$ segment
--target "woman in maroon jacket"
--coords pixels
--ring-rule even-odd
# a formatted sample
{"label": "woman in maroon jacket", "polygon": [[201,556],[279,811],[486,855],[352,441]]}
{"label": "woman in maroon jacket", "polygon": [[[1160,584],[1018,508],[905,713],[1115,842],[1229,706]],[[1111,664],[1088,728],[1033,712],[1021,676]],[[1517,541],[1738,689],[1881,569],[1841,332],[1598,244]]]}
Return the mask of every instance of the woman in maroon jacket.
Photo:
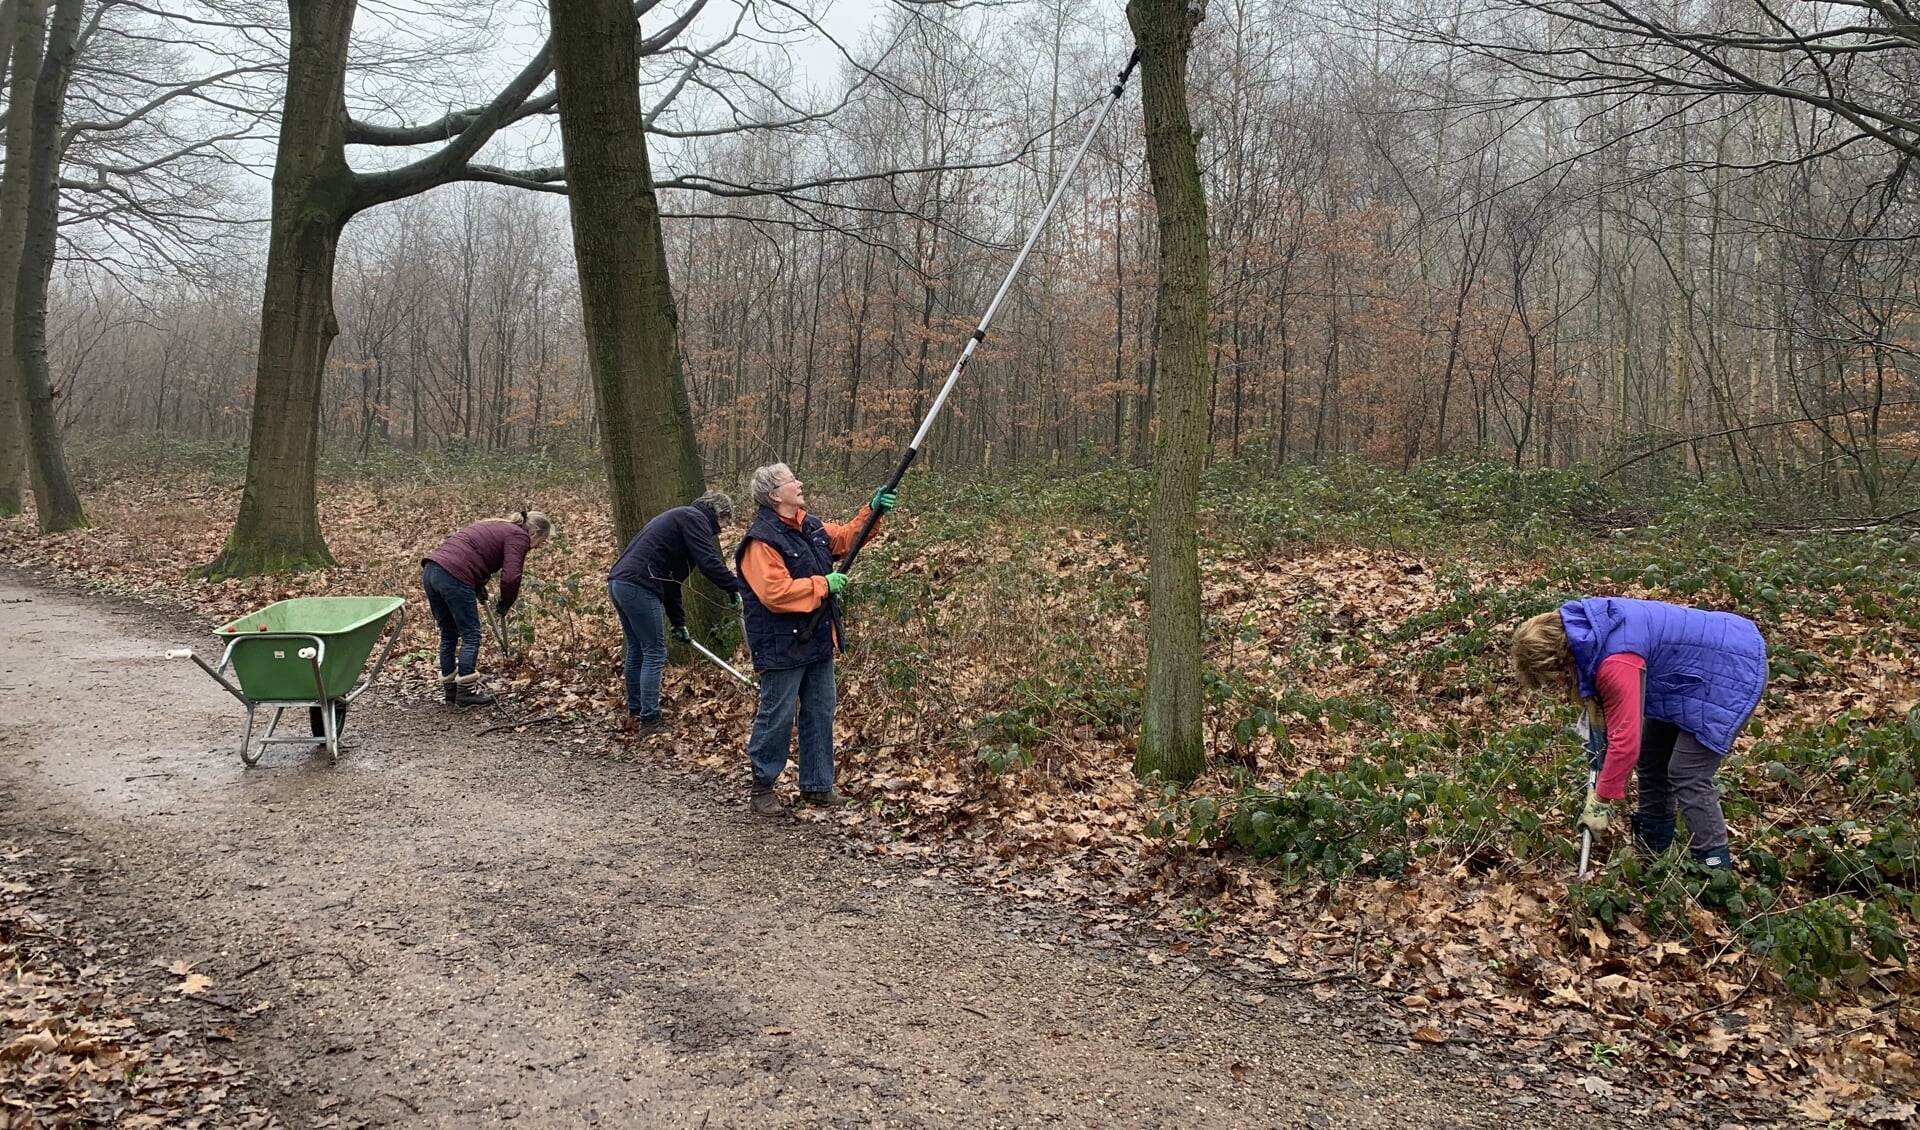
{"label": "woman in maroon jacket", "polygon": [[541,512],[523,511],[508,519],[484,519],[458,530],[427,555],[423,562],[423,585],[440,633],[439,670],[447,703],[465,706],[493,704],[495,695],[478,690],[477,661],[482,632],[478,604],[485,599],[486,583],[496,571],[500,574],[500,594],[495,608],[503,616],[517,600],[526,553],[545,545],[554,532],[551,520]]}

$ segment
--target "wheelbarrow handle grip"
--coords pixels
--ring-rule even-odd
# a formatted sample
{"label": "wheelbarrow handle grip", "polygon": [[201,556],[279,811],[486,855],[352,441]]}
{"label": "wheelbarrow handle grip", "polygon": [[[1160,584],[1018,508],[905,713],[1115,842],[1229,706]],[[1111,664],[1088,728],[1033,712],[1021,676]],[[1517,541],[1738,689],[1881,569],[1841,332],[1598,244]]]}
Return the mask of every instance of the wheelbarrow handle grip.
{"label": "wheelbarrow handle grip", "polygon": [[316,649],[311,647],[299,649],[298,654],[299,659],[312,659],[318,654]]}
{"label": "wheelbarrow handle grip", "polygon": [[170,659],[190,659],[194,657],[193,649],[187,648],[170,649],[165,652],[165,658]]}

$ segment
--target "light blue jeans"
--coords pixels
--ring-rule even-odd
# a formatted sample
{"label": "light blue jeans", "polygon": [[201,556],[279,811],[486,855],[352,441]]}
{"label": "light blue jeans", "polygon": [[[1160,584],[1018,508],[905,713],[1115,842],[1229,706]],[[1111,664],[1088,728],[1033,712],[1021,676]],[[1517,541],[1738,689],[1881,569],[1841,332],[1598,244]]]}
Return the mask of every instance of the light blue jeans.
{"label": "light blue jeans", "polygon": [[827,792],[833,785],[833,723],[836,704],[836,688],[832,657],[802,667],[759,672],[760,699],[748,748],[755,792],[771,789],[787,764],[797,713],[799,782],[802,792]]}
{"label": "light blue jeans", "polygon": [[657,718],[660,712],[660,686],[667,653],[664,635],[664,608],[661,599],[649,589],[626,581],[609,581],[609,594],[618,614],[625,640],[623,669],[629,715],[645,720]]}

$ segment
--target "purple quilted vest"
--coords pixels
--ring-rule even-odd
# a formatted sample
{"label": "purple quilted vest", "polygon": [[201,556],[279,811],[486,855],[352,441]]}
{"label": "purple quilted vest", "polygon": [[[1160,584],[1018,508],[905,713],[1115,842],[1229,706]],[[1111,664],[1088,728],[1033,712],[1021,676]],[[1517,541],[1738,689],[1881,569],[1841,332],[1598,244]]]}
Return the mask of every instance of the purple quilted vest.
{"label": "purple quilted vest", "polygon": [[1559,610],[1576,664],[1580,695],[1593,697],[1595,672],[1604,658],[1625,652],[1640,656],[1646,663],[1644,717],[1678,725],[1715,753],[1725,756],[1760,699],[1768,673],[1765,644],[1754,622],[1733,614],[1698,610],[1669,603],[1607,597],[1566,602]]}

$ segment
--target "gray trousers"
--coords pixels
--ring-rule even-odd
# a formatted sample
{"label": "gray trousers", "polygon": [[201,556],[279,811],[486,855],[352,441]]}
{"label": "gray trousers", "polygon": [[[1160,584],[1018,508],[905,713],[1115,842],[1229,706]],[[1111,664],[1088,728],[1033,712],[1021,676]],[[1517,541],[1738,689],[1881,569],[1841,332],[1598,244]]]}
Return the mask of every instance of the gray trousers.
{"label": "gray trousers", "polygon": [[1641,751],[1637,766],[1639,815],[1642,820],[1671,820],[1677,810],[1686,827],[1691,855],[1704,861],[1717,855],[1723,863],[1728,853],[1728,833],[1714,778],[1722,758],[1706,748],[1690,733],[1671,723],[1649,719],[1644,724]]}

